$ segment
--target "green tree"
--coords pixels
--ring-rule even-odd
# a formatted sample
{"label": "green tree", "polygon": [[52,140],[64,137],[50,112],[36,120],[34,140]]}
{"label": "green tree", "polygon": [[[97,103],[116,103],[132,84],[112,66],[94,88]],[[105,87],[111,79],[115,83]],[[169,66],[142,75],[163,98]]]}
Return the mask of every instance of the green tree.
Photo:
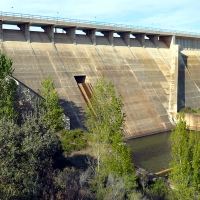
{"label": "green tree", "polygon": [[172,159],[171,164],[172,170],[170,176],[170,178],[174,187],[174,193],[176,198],[182,200],[187,200],[195,199],[199,198],[200,192],[200,155],[200,139],[198,131],[193,132],[189,131],[186,125],[184,118],[184,114],[182,113],[176,117],[177,122],[174,130],[171,135],[172,151]]}
{"label": "green tree", "polygon": [[51,77],[49,76],[41,83],[44,89],[40,90],[39,89],[39,93],[44,99],[45,100],[41,100],[41,108],[45,110],[45,123],[49,125],[49,126],[57,131],[58,131],[64,128],[63,119],[63,110],[59,104],[59,98],[58,94],[55,90],[55,86],[53,81]]}
{"label": "green tree", "polygon": [[116,174],[117,178],[122,177],[125,183],[126,193],[127,195],[135,186],[135,175],[133,163],[131,161],[130,150],[123,141],[123,128],[125,115],[122,110],[123,108],[122,97],[121,95],[117,96],[114,87],[113,83],[106,83],[103,77],[95,83],[94,88],[90,102],[87,108],[87,115],[86,126],[88,130],[89,134],[90,143],[93,150],[94,155],[97,161],[95,172],[97,177],[96,186],[99,191],[103,189],[105,185],[105,181],[109,174]]}
{"label": "green tree", "polygon": [[50,193],[53,192],[53,182],[52,177],[53,169],[54,157],[61,149],[59,138],[49,127],[44,125],[44,116],[40,112],[39,117],[33,116],[27,118],[24,124],[20,127],[12,122],[7,121],[4,119],[0,119],[0,170],[0,199],[39,199],[43,197],[44,193],[52,194]]}
{"label": "green tree", "polygon": [[0,116],[4,116],[8,119],[12,119],[16,120],[17,118],[17,113],[15,112],[14,105],[14,101],[17,100],[17,85],[15,81],[12,77],[14,70],[12,67],[12,60],[8,58],[2,53],[0,51]]}

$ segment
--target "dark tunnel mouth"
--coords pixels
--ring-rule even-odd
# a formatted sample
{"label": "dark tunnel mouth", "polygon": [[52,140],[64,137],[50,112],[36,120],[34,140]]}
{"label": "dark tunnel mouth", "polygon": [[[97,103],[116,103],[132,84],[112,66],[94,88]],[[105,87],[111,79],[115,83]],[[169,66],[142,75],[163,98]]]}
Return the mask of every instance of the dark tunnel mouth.
{"label": "dark tunnel mouth", "polygon": [[86,75],[77,75],[79,76],[74,76],[75,80],[76,80],[77,84],[80,83],[85,83],[86,77]]}

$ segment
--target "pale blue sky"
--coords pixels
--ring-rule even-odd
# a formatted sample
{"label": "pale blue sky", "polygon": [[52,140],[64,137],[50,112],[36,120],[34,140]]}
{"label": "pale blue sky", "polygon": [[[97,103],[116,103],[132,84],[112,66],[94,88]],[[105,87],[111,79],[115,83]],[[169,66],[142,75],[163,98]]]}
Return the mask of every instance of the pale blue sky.
{"label": "pale blue sky", "polygon": [[70,18],[94,21],[120,23],[133,25],[138,26],[152,27],[192,32],[200,32],[200,14],[199,10],[200,6],[200,0],[114,0],[101,0],[103,1],[95,0],[0,0],[0,11],[7,12],[21,13],[28,14],[40,15],[57,17]]}

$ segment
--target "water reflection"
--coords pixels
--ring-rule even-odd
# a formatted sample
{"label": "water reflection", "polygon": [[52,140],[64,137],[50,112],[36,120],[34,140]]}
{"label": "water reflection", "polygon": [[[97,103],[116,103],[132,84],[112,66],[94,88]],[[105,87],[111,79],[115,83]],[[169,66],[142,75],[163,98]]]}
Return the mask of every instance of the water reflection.
{"label": "water reflection", "polygon": [[132,160],[134,163],[136,165],[146,169],[151,172],[156,172],[169,168],[169,163],[171,160],[171,150],[170,133],[172,132],[166,132],[162,133],[149,136],[134,139],[127,141],[127,143],[130,147],[132,152]]}

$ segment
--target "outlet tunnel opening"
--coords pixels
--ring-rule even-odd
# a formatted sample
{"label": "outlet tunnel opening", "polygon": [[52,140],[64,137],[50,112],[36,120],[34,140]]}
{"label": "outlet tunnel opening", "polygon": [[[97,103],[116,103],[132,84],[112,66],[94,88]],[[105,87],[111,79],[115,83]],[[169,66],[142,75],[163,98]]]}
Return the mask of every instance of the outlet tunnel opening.
{"label": "outlet tunnel opening", "polygon": [[85,101],[90,104],[90,101],[93,90],[92,84],[87,82],[86,84],[86,76],[84,75],[81,76],[74,76],[75,79],[77,83],[79,89]]}
{"label": "outlet tunnel opening", "polygon": [[77,84],[84,83],[85,83],[86,77],[86,75],[82,75],[80,76],[74,76],[75,80],[76,80]]}

